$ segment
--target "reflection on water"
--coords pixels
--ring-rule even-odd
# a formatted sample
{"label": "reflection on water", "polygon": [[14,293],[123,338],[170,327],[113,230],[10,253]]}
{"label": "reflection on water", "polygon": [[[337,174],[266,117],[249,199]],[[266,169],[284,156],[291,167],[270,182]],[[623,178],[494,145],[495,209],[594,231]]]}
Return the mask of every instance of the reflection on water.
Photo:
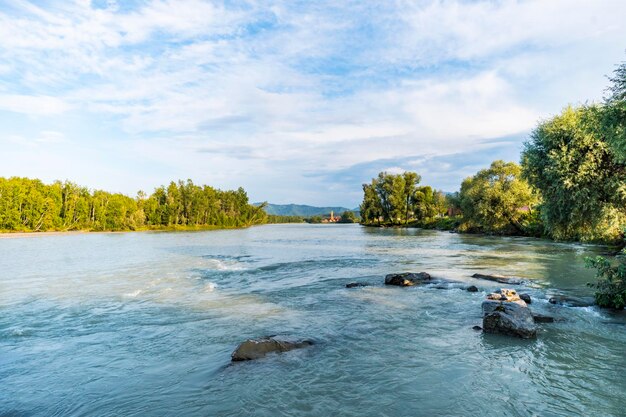
{"label": "reflection on water", "polygon": [[[0,415],[327,415],[344,416],[489,415],[520,416],[624,415],[625,403],[624,353],[626,330],[624,314],[551,305],[546,300],[553,294],[590,295],[584,284],[593,279],[593,272],[583,268],[583,257],[601,252],[601,247],[562,244],[532,239],[470,236],[430,231],[391,229],[367,229],[352,225],[273,225],[242,230],[178,233],[83,234],[0,240]],[[499,285],[470,278],[475,271],[494,272],[531,278],[532,309],[557,317],[557,323],[542,325],[536,342],[484,335],[471,329],[480,322],[481,298]],[[242,339],[269,334],[293,335],[318,340],[316,346],[248,363],[229,364],[230,353]],[[460,282],[441,290],[432,287],[386,288],[380,284],[385,273],[422,270]],[[344,284],[354,281],[370,282],[369,288],[344,289]],[[481,288],[477,294],[463,290],[471,283]]]}

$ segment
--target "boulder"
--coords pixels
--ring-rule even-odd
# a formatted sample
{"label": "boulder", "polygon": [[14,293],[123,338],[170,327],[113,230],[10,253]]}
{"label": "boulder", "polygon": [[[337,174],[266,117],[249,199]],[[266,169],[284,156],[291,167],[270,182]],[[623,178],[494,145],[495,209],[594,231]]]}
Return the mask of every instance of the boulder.
{"label": "boulder", "polygon": [[241,343],[234,351],[231,356],[232,361],[241,361],[257,359],[261,358],[272,352],[284,352],[313,345],[314,344],[311,340],[296,341],[280,340],[276,339],[272,336],[258,339],[249,339]]}
{"label": "boulder", "polygon": [[466,288],[468,289],[465,289],[469,292],[478,292],[478,288],[476,286],[472,285]]}
{"label": "boulder", "polygon": [[550,323],[554,322],[554,317],[538,314],[533,314],[533,319],[535,323]]}
{"label": "boulder", "polygon": [[588,307],[594,305],[594,299],[591,297],[575,297],[559,295],[558,296],[554,296],[549,299],[549,303],[560,305],[572,307]]}
{"label": "boulder", "polygon": [[532,301],[530,295],[525,293],[521,294],[520,293],[519,297],[528,304],[531,304]]}
{"label": "boulder", "polygon": [[481,331],[482,329],[483,328],[477,325],[476,325],[471,328],[476,331]]}
{"label": "boulder", "polygon": [[513,285],[520,285],[526,282],[524,279],[516,277],[510,277],[497,274],[486,274],[476,273],[471,276],[477,279],[482,279],[501,283]]}
{"label": "boulder", "polygon": [[493,333],[514,336],[527,339],[536,337],[536,327],[530,310],[524,301],[522,301],[514,290],[502,289],[488,296],[486,300],[482,303],[483,317],[483,331],[487,333]]}
{"label": "boulder", "polygon": [[370,284],[357,282],[353,282],[351,283],[346,284],[346,288],[367,287],[365,286],[367,286]]}
{"label": "boulder", "polygon": [[[489,300],[507,301],[512,302],[517,302],[522,300],[515,290],[507,289],[501,289],[489,294],[485,297]],[[525,306],[525,302],[523,305]]]}
{"label": "boulder", "polygon": [[418,273],[412,273],[390,274],[385,277],[385,285],[406,286],[411,286],[424,283],[430,282],[432,278],[429,274],[424,272]]}

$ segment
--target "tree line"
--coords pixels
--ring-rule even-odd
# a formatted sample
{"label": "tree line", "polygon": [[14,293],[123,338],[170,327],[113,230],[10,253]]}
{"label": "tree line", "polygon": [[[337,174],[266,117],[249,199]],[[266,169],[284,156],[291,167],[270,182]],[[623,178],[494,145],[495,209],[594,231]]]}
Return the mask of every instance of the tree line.
{"label": "tree line", "polygon": [[246,192],[241,188],[234,191],[223,191],[206,185],[200,186],[193,184],[192,180],[174,182],[157,188],[149,196],[140,190],[135,198],[121,194],[97,190],[93,191],[68,181],[45,184],[41,180],[17,177],[5,178],[0,177],[0,231],[69,231],[74,230],[115,231],[187,227],[241,227],[264,223],[268,220],[263,206],[255,207],[249,204]]}

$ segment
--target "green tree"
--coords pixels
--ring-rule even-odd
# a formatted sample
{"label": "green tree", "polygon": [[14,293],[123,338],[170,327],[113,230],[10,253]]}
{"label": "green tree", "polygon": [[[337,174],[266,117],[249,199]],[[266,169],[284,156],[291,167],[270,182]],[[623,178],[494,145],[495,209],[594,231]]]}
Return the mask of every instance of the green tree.
{"label": "green tree", "polygon": [[539,190],[542,196],[541,214],[547,234],[555,239],[593,241],[611,241],[620,239],[623,227],[626,223],[626,165],[618,160],[613,150],[600,134],[602,121],[601,113],[596,105],[576,108],[568,107],[559,115],[538,125],[525,145],[522,155],[523,174],[532,186]]}
{"label": "green tree", "polygon": [[442,216],[447,214],[448,206],[448,200],[445,193],[439,190],[434,192],[433,199],[433,203],[435,215]]}
{"label": "green tree", "polygon": [[381,219],[387,224],[406,225],[412,220],[422,220],[435,216],[438,211],[437,205],[443,197],[438,195],[428,186],[417,186],[421,180],[421,176],[414,172],[405,172],[401,174],[393,174],[382,172],[368,184],[363,184],[364,197],[360,207],[361,215],[361,220],[364,224],[381,223]]}
{"label": "green tree", "polygon": [[422,221],[434,217],[436,213],[435,198],[435,194],[433,190],[430,186],[424,186],[420,187],[417,187],[413,194],[411,201],[412,205],[412,209],[416,220]]}
{"label": "green tree", "polygon": [[459,198],[464,220],[463,229],[499,233],[524,233],[522,222],[524,217],[528,215],[527,210],[535,203],[536,198],[527,182],[521,178],[521,167],[513,162],[506,163],[499,160],[492,163],[490,168],[481,170],[475,175],[464,180],[461,187]]}
{"label": "green tree", "polygon": [[363,188],[364,196],[363,201],[360,206],[361,220],[364,224],[369,224],[376,223],[380,224],[383,213],[382,204],[379,196],[376,190],[376,179],[373,179],[371,184],[363,184]]}
{"label": "green tree", "polygon": [[607,88],[608,95],[605,99],[604,106],[600,106],[596,107],[601,115],[601,133],[612,147],[617,158],[622,162],[626,161],[626,62],[622,62],[616,69],[612,77],[608,77],[612,84]]}
{"label": "green tree", "polygon": [[354,212],[352,211],[344,211],[341,216],[339,222],[340,223],[355,223],[358,221],[356,216]]}
{"label": "green tree", "polygon": [[413,211],[415,196],[418,191],[417,186],[421,180],[421,178],[416,172],[406,172],[402,173],[402,177],[403,189],[402,187],[403,195],[403,203],[405,212],[404,215],[405,224],[408,224],[410,215]]}

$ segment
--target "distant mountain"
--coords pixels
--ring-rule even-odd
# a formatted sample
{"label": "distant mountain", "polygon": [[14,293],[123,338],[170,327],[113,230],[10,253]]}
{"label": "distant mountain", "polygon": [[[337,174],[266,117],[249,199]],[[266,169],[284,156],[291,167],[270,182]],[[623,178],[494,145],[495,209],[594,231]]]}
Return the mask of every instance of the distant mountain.
{"label": "distant mountain", "polygon": [[[335,215],[340,215],[345,211],[356,211],[358,215],[358,209],[353,210],[343,207],[318,207],[306,205],[288,204],[284,205],[274,204],[268,204],[265,209],[266,212],[271,215],[296,216],[309,217],[319,215],[328,215],[332,210]],[[254,203],[255,207],[262,203]]]}

